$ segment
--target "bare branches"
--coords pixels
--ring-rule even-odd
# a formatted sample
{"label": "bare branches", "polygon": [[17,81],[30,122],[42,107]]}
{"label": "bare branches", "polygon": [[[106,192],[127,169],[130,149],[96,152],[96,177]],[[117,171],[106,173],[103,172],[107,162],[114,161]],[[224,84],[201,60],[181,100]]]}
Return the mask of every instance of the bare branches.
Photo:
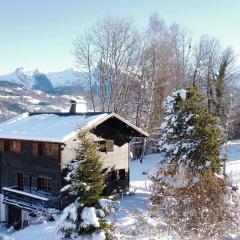
{"label": "bare branches", "polygon": [[90,99],[92,103],[94,110],[96,110],[96,105],[100,111],[114,111],[119,112],[129,99],[130,90],[129,83],[134,77],[134,71],[136,71],[138,50],[139,44],[138,42],[140,38],[136,30],[134,29],[131,21],[127,19],[111,18],[106,18],[101,21],[86,34],[79,37],[77,41],[74,42],[74,54],[77,64],[86,72],[90,95]]}
{"label": "bare branches", "polygon": [[214,114],[220,115],[224,106],[231,87],[239,77],[239,70],[236,64],[236,58],[232,49],[230,48],[223,49],[217,40],[204,34],[197,45],[192,43],[191,35],[183,28],[179,25],[175,23],[169,26],[155,14],[150,17],[149,27],[142,33],[139,32],[131,20],[124,18],[118,18],[108,17],[101,20],[92,28],[87,31],[76,39],[73,44],[73,54],[75,58],[77,66],[84,76],[84,80],[87,84],[87,97],[94,111],[113,111],[118,113],[140,127],[144,128],[150,133],[155,134],[163,119],[162,104],[163,99],[174,90],[187,87],[190,84],[196,84],[207,98],[208,111]]}

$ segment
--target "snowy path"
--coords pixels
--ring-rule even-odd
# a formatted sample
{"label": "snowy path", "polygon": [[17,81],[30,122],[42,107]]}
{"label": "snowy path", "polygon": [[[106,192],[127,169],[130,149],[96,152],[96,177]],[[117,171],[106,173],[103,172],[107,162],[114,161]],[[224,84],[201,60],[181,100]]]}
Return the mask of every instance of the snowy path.
{"label": "snowy path", "polygon": [[[130,191],[132,194],[128,195],[124,195],[120,202],[120,206],[119,210],[116,215],[117,236],[119,240],[122,239],[136,240],[143,239],[159,239],[157,235],[155,234],[154,238],[149,238],[151,234],[151,229],[154,229],[155,224],[162,224],[164,228],[166,223],[157,223],[151,218],[150,218],[148,209],[149,207],[149,198],[151,194],[150,187],[151,189],[151,181],[148,179],[147,174],[154,169],[154,168],[161,159],[160,154],[152,154],[144,157],[142,164],[138,161],[131,161],[130,183],[131,181]],[[168,239],[166,238],[161,238],[162,239]]]}
{"label": "snowy path", "polygon": [[143,211],[147,210],[148,206],[149,199],[150,193],[150,187],[151,183],[149,179],[148,178],[147,173],[152,170],[157,163],[161,160],[160,155],[156,154],[152,154],[147,156],[143,159],[143,163],[140,163],[140,162],[136,160],[131,162],[130,183],[130,192],[134,192],[133,193],[132,195],[126,195],[121,199],[121,203],[120,208],[117,214],[117,219],[119,223],[127,219],[131,213],[135,210]]}

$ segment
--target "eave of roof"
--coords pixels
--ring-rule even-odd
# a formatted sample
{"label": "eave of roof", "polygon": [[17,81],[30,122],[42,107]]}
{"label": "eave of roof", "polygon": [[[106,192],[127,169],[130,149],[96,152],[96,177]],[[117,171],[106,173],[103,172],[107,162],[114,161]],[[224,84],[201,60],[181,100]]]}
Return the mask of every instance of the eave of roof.
{"label": "eave of roof", "polygon": [[107,120],[113,117],[117,118],[118,119],[126,124],[138,132],[145,137],[149,137],[149,134],[141,129],[142,128],[139,128],[132,124],[128,121],[117,114],[113,112],[111,113],[105,117],[100,120],[96,122],[91,126],[89,127],[93,128],[96,127]]}

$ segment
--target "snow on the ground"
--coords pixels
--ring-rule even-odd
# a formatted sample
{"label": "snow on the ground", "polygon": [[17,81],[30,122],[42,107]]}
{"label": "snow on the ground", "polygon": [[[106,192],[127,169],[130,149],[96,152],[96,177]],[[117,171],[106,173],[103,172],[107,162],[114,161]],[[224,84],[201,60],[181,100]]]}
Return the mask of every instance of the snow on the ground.
{"label": "snow on the ground", "polygon": [[48,223],[30,226],[29,228],[26,228],[11,235],[11,237],[15,240],[33,240],[33,238],[35,235],[37,239],[46,240],[52,240],[57,239],[55,228],[55,222],[48,222]]}
{"label": "snow on the ground", "polygon": [[149,154],[143,158],[143,162],[141,163],[137,160],[131,161],[130,172],[130,194],[124,195],[122,197],[118,211],[115,216],[116,220],[116,231],[117,239],[127,239],[131,240],[148,239],[162,239],[160,240],[168,239],[172,239],[173,236],[167,234],[167,226],[164,222],[154,219],[149,216],[149,199],[151,192],[151,182],[148,178],[148,174],[152,171],[161,160],[160,154]]}
{"label": "snow on the ground", "polygon": [[141,211],[143,212],[147,210],[148,206],[148,200],[150,193],[150,182],[148,178],[147,174],[156,164],[161,157],[157,154],[152,154],[147,156],[143,159],[143,163],[137,160],[131,161],[130,174],[130,194],[123,196],[120,201],[120,205],[119,210],[116,215],[117,222],[117,226],[121,227],[125,227],[125,225],[129,225],[132,221],[131,215],[129,214],[135,210]]}
{"label": "snow on the ground", "polygon": [[[119,206],[118,210],[114,216],[118,240],[122,239],[125,240],[140,240],[159,239],[163,240],[176,239],[172,234],[168,235],[167,225],[163,222],[159,221],[159,219],[154,219],[149,216],[148,207],[149,209],[149,199],[151,192],[151,182],[148,178],[147,174],[154,169],[157,163],[161,161],[161,156],[158,154],[151,154],[143,157],[143,164],[136,160],[131,161],[130,172],[130,193],[122,196],[119,200]],[[10,240],[31,240],[35,237],[40,240],[56,240],[58,239],[56,231],[56,222],[49,222],[44,224],[34,225],[19,231],[12,231],[8,232],[4,227],[0,227],[0,233],[8,236]],[[235,181],[240,181],[240,141],[237,142],[232,142],[228,144],[229,150],[229,161],[227,162],[226,169],[227,173],[233,177]],[[235,235],[230,239],[239,239]]]}
{"label": "snow on the ground", "polygon": [[31,240],[35,239],[42,240],[58,240],[55,227],[56,222],[48,222],[46,223],[35,225],[30,226],[22,230],[18,231],[10,230],[6,230],[6,228],[2,227],[0,229],[1,234],[10,238],[6,238],[6,240]]}
{"label": "snow on the ground", "polygon": [[226,173],[229,175],[233,182],[233,184],[240,185],[240,141],[231,141],[233,142],[228,142],[227,146],[228,148],[228,160],[226,164]]}

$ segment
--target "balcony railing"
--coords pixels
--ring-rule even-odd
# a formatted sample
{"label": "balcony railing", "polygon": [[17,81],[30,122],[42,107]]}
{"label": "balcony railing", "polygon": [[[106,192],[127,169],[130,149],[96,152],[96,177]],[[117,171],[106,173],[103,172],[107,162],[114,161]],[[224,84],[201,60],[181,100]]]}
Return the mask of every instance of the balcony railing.
{"label": "balcony railing", "polygon": [[49,199],[45,197],[39,196],[38,195],[22,191],[17,189],[17,187],[4,187],[2,188],[4,197],[3,202],[3,203],[16,206],[24,209],[32,211],[36,211],[47,212],[47,210],[49,206]]}

